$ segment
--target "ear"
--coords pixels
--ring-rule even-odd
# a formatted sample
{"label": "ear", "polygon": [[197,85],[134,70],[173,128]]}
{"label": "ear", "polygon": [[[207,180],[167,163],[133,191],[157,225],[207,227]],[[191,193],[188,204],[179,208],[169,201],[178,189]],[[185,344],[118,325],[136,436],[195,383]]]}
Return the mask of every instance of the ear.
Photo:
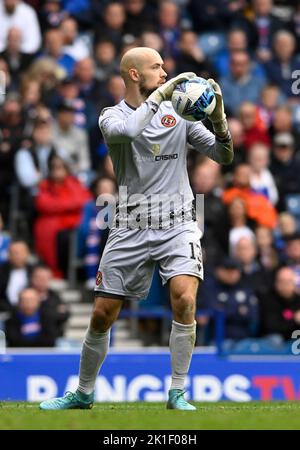
{"label": "ear", "polygon": [[128,74],[129,72],[130,79],[131,79],[136,82],[138,82],[140,78],[139,74],[137,70],[138,69],[132,68],[130,68]]}

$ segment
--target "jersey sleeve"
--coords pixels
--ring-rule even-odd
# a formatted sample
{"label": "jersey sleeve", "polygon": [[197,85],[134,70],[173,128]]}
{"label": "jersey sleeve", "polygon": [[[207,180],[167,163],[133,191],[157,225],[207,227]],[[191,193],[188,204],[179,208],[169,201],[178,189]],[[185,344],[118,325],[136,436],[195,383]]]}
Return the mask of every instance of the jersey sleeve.
{"label": "jersey sleeve", "polygon": [[128,117],[124,118],[122,111],[114,108],[106,108],[101,112],[98,123],[101,131],[107,144],[127,143],[133,140],[141,134],[145,128],[150,122],[158,109],[159,105],[151,101],[146,101],[133,112]]}
{"label": "jersey sleeve", "polygon": [[194,122],[187,122],[187,137],[188,141],[196,150],[210,158],[215,161],[221,164],[231,164],[233,157],[233,150],[231,137],[229,132],[226,138],[221,140],[217,138],[214,134],[205,127],[202,122],[192,123]]}

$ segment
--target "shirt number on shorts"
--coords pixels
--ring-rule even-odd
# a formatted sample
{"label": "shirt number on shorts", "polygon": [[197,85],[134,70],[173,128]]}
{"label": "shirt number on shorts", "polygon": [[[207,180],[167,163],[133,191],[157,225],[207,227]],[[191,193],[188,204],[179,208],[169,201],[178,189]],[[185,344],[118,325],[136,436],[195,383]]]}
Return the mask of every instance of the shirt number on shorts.
{"label": "shirt number on shorts", "polygon": [[192,242],[189,243],[189,244],[191,248],[191,254],[190,258],[197,261],[197,264],[200,271],[202,266],[201,255],[201,245],[196,245],[197,248],[196,253],[197,251],[197,255],[196,257],[195,250],[195,244]]}
{"label": "shirt number on shorts", "polygon": [[189,244],[191,248],[191,254],[190,258],[195,260],[196,258],[195,253],[194,244],[195,243],[191,242]]}

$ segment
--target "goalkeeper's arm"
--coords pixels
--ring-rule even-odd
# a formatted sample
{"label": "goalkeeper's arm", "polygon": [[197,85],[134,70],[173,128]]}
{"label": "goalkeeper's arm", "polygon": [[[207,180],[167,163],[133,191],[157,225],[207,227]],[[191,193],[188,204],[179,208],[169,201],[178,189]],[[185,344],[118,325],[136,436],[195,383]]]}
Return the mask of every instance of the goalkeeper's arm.
{"label": "goalkeeper's arm", "polygon": [[154,115],[157,111],[161,102],[170,100],[173,92],[177,84],[181,82],[195,77],[196,75],[190,72],[181,74],[165,83],[157,89],[131,114],[125,120],[120,112],[120,116],[117,111],[111,108],[107,108],[102,111],[99,118],[99,126],[105,139],[108,144],[124,143],[129,142],[139,136],[152,119]]}
{"label": "goalkeeper's arm", "polygon": [[218,153],[218,157],[223,164],[229,164],[232,162],[234,154],[233,149],[233,145],[230,133],[228,127],[226,116],[224,109],[224,104],[221,89],[218,83],[217,83],[212,79],[208,79],[208,81],[211,85],[214,91],[216,99],[216,105],[212,113],[208,117],[212,124],[213,128],[216,138],[216,152]]}
{"label": "goalkeeper's arm", "polygon": [[204,154],[218,163],[226,165],[231,163],[234,155],[233,150],[233,145],[226,118],[221,90],[218,84],[210,79],[209,81],[212,85],[216,98],[216,105],[214,110],[208,117],[211,121],[213,126],[214,134],[207,129],[202,122],[187,122],[188,130],[188,142],[198,151]]}

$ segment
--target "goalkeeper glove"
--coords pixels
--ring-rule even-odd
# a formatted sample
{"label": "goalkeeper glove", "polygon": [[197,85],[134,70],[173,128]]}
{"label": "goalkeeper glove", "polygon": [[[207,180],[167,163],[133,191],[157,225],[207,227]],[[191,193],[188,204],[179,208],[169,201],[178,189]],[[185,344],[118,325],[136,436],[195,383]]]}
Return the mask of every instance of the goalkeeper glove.
{"label": "goalkeeper glove", "polygon": [[158,88],[151,94],[150,95],[147,100],[153,101],[159,105],[162,101],[166,101],[171,100],[172,95],[176,85],[184,81],[187,81],[197,76],[196,75],[196,74],[192,72],[185,72],[171,79]]}
{"label": "goalkeeper glove", "polygon": [[216,105],[212,113],[208,117],[213,124],[213,128],[216,134],[224,134],[228,132],[228,126],[224,109],[224,106],[222,94],[219,84],[212,79],[207,80],[211,85],[215,95],[216,101]]}

